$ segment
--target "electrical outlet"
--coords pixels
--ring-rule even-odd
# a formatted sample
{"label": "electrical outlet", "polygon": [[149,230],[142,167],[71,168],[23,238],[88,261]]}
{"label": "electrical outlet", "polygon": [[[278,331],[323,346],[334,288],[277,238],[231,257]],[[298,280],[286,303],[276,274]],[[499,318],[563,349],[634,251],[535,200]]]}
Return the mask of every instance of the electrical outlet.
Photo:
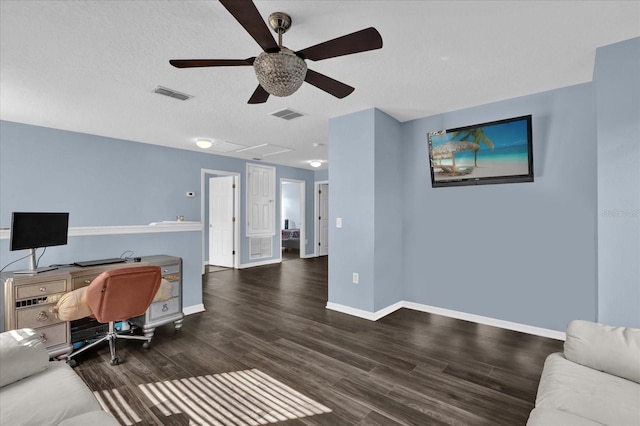
{"label": "electrical outlet", "polygon": [[359,274],[354,272],[353,275],[353,283],[355,284],[359,284]]}

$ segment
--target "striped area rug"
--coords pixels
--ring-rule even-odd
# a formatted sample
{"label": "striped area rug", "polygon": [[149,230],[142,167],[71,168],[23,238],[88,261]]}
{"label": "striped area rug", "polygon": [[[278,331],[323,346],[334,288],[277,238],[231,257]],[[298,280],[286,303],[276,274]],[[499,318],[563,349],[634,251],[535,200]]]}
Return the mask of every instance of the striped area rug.
{"label": "striped area rug", "polygon": [[[260,425],[332,412],[329,408],[310,399],[298,392],[256,369],[137,385],[151,403],[166,417],[181,414],[189,416],[189,425]],[[125,400],[117,389],[93,392],[103,408],[113,414],[122,425],[129,426],[142,421],[140,417]]]}

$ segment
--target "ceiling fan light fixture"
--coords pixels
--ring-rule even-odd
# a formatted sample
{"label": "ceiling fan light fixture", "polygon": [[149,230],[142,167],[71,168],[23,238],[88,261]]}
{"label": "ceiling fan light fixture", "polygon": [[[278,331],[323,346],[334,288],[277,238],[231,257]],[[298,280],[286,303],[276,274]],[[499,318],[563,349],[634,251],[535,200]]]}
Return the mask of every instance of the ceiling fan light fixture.
{"label": "ceiling fan light fixture", "polygon": [[322,165],[322,161],[318,160],[311,160],[309,163],[311,167],[316,168],[320,167]]}
{"label": "ceiling fan light fixture", "polygon": [[210,148],[213,144],[211,140],[205,139],[198,139],[197,141],[196,139],[196,144],[198,147],[202,149],[206,149]]}
{"label": "ceiling fan light fixture", "polygon": [[253,66],[260,85],[270,94],[279,97],[285,97],[294,93],[301,86],[305,79],[307,71],[307,66],[304,60],[299,57],[292,51],[282,46],[281,51],[273,53],[263,52],[254,60]]}

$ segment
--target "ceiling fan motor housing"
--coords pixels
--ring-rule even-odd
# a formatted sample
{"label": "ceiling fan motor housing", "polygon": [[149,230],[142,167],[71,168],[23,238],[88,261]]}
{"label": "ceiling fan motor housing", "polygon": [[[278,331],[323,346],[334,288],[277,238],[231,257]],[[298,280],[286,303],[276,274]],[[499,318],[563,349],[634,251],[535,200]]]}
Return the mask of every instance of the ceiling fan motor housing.
{"label": "ceiling fan motor housing", "polygon": [[304,60],[299,57],[292,51],[282,46],[279,52],[272,53],[262,52],[254,61],[253,66],[260,85],[270,94],[279,97],[285,97],[294,93],[304,82],[307,71],[307,66]]}

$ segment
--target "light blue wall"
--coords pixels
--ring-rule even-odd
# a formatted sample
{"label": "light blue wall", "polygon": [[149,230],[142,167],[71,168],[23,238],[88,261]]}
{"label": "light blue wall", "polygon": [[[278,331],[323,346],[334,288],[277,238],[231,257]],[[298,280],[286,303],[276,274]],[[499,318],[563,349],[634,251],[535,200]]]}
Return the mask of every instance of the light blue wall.
{"label": "light blue wall", "polygon": [[[244,206],[246,164],[244,160],[47,128],[0,121],[0,228],[9,228],[12,211],[69,211],[71,227],[95,226],[145,225],[152,222],[175,219],[177,215],[183,215],[186,221],[200,221],[201,198],[200,189],[201,169],[210,169],[241,173],[242,205]],[[201,232],[71,237],[67,246],[49,248],[40,264],[65,263],[102,257],[118,257],[126,250],[133,250],[136,256],[165,254],[183,257],[184,267],[184,307],[202,304],[201,271],[202,267]],[[275,171],[278,182],[281,177],[306,181],[307,194],[313,194],[314,171],[278,166]],[[0,267],[25,255],[24,251],[12,252],[8,250],[9,240],[3,238],[0,242]],[[248,251],[249,245],[242,225],[241,263],[250,264]],[[307,220],[313,223],[313,197],[307,197]],[[307,228],[308,248],[306,253],[313,253],[313,226]],[[273,261],[279,258],[279,240],[274,238]],[[24,259],[6,270],[23,269],[28,265]],[[196,192],[196,197],[190,199],[185,195],[189,191]],[[241,218],[244,224],[245,211],[242,207]],[[276,213],[281,208],[277,200]]]}
{"label": "light blue wall", "polygon": [[324,181],[328,181],[329,180],[329,176],[328,169],[324,169],[326,170],[319,170],[314,172],[315,177],[314,178],[316,182]]}
{"label": "light blue wall", "polygon": [[[399,144],[379,144],[379,139],[394,140],[396,123],[379,111],[369,110],[330,120],[330,157],[332,184],[330,195],[332,253],[329,272],[329,302],[374,312],[392,304],[398,287],[402,287],[402,300],[532,326],[562,331],[571,319],[595,320],[615,325],[640,326],[640,131],[640,37],[598,49],[593,82],[443,114],[400,124]],[[529,183],[431,189],[427,149],[427,132],[529,114],[533,115],[534,160],[535,182]],[[381,241],[395,242],[393,232],[402,232],[403,271],[394,274],[383,266],[393,250],[378,251]],[[351,285],[351,272],[364,269],[375,288]],[[336,230],[334,224],[336,216],[347,218],[344,230]],[[399,202],[402,219],[390,220],[397,211],[388,208]],[[394,149],[399,149],[401,157],[396,159]],[[403,187],[398,200],[397,185]],[[370,228],[373,213],[375,229]],[[393,257],[386,264],[394,266]]]}
{"label": "light blue wall", "polygon": [[[590,84],[584,84],[412,121],[404,125],[404,179],[406,183],[404,217],[405,299],[413,302],[522,324],[563,331],[569,320],[578,318],[592,320],[596,318],[596,139],[594,87]],[[431,188],[427,143],[427,132],[524,115],[532,114],[535,182],[527,183],[439,188]]]}
{"label": "light blue wall", "polygon": [[[330,120],[330,161],[333,186],[330,193],[331,225],[331,251],[329,277],[329,302],[374,312],[401,300],[555,330],[563,330],[570,319],[580,318],[594,320],[596,316],[596,134],[595,89],[591,83],[566,88],[421,119],[400,124],[380,111],[369,110]],[[427,150],[427,132],[519,116],[533,114],[535,183],[528,183],[446,188],[431,188]],[[351,272],[364,267],[375,276],[360,276],[375,283],[373,296],[368,285],[351,285]],[[333,225],[337,216],[345,218],[344,230],[336,230]],[[370,216],[375,213],[373,230]],[[402,266],[396,267],[398,257]]]}
{"label": "light blue wall", "polygon": [[403,300],[403,225],[402,221],[405,183],[400,172],[403,168],[402,157],[403,147],[400,123],[396,120],[383,112],[376,109],[374,113],[375,123],[375,147],[374,171],[375,181],[374,220],[375,224],[374,235],[375,254],[374,261],[374,281],[375,285],[374,306],[374,312]]}
{"label": "light blue wall", "polygon": [[[331,186],[329,207],[330,213],[329,239],[330,243],[329,302],[373,312],[402,300],[402,219],[403,185],[401,174],[401,131],[399,122],[378,109],[373,109],[330,120],[330,162],[334,181],[340,184]],[[343,227],[339,229],[335,226],[337,217],[343,218]],[[359,284],[352,283],[354,271],[359,274]]]}
{"label": "light blue wall", "polygon": [[[331,180],[329,195],[329,281],[328,286],[329,302],[343,305],[367,311],[374,311],[374,236],[375,232],[374,213],[375,110],[367,110],[329,120],[329,163],[331,167]],[[353,284],[351,275],[355,272],[359,274],[359,284]],[[336,218],[342,218],[343,228],[337,229],[336,223]]]}
{"label": "light blue wall", "polygon": [[605,323],[640,328],[640,37],[600,48],[597,51],[594,79],[596,85],[597,107],[598,163],[597,167],[598,187],[598,320]]}

